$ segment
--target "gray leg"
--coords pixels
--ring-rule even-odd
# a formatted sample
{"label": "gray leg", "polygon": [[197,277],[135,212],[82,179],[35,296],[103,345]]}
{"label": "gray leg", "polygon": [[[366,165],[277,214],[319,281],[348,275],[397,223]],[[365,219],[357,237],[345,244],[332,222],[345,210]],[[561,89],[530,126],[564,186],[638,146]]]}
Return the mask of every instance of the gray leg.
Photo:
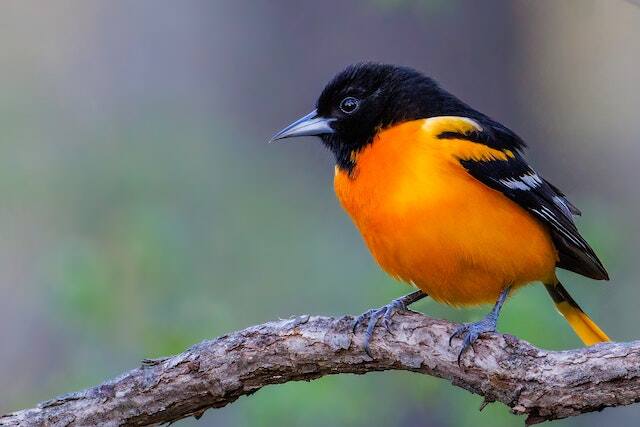
{"label": "gray leg", "polygon": [[409,305],[428,296],[421,289],[412,293],[393,300],[388,304],[380,308],[369,310],[356,318],[353,327],[354,334],[358,326],[368,318],[367,328],[365,334],[364,351],[372,358],[369,348],[369,344],[375,327],[380,319],[381,317],[383,320],[383,324],[390,333],[390,320],[397,311],[405,311]]}
{"label": "gray leg", "polygon": [[458,364],[460,367],[461,358],[463,354],[477,339],[483,333],[495,332],[498,318],[502,307],[511,289],[510,285],[502,291],[490,313],[486,315],[483,319],[477,322],[464,324],[458,327],[451,336],[449,340],[449,346],[454,338],[459,337],[463,337],[462,347],[458,355]]}

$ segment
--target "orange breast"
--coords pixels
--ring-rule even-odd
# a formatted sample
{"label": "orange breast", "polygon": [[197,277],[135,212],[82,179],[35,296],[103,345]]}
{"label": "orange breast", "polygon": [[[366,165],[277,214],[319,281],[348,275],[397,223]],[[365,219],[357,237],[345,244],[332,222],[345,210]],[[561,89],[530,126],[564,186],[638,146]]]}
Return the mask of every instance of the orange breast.
{"label": "orange breast", "polygon": [[494,302],[503,288],[509,285],[516,287],[538,280],[549,282],[553,281],[557,255],[546,228],[522,208],[499,192],[489,188],[468,174],[459,162],[460,158],[482,160],[505,158],[510,154],[465,140],[438,139],[437,135],[446,130],[461,131],[475,124],[467,119],[452,117],[439,117],[406,123],[381,132],[372,143],[356,155],[356,166],[350,174],[337,168],[334,184],[338,198],[357,226],[372,254],[384,270],[394,277],[413,284],[437,300],[454,305],[465,305]]}

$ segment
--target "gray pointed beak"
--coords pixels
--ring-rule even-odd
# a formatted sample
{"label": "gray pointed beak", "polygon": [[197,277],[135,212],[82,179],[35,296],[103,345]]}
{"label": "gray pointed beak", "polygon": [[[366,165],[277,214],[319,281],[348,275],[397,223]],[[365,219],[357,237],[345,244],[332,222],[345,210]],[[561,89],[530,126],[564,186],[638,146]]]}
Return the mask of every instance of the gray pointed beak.
{"label": "gray pointed beak", "polygon": [[303,136],[317,136],[334,133],[335,131],[329,124],[336,119],[330,118],[326,118],[319,116],[316,110],[315,110],[292,123],[273,136],[269,142],[272,143],[282,139]]}

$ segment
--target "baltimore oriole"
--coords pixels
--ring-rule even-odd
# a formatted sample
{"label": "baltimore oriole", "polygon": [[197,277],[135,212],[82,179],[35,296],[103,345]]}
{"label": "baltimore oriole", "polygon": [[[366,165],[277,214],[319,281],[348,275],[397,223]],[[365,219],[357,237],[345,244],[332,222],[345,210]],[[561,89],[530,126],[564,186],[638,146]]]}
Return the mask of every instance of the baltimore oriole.
{"label": "baltimore oriole", "polygon": [[532,282],[542,282],[559,310],[586,346],[609,340],[606,334],[585,314],[556,277],[556,266],[593,279],[608,280],[608,274],[589,244],[581,237],[572,218],[581,213],[563,193],[533,170],[522,156],[525,144],[514,132],[471,107],[438,86],[434,80],[410,68],[373,63],[351,65],[332,79],[317,100],[316,109],[276,134],[271,141],[300,136],[318,136],[333,153],[336,161],[334,186],[337,197],[356,225],[376,261],[392,277],[414,285],[419,290],[359,316],[354,327],[368,318],[366,350],[374,328],[381,318],[386,327],[395,312],[428,295],[440,302],[455,306],[464,306],[495,302],[493,309],[482,321],[461,325],[452,336],[464,338],[458,358],[483,333],[494,332],[501,306],[511,291]]}

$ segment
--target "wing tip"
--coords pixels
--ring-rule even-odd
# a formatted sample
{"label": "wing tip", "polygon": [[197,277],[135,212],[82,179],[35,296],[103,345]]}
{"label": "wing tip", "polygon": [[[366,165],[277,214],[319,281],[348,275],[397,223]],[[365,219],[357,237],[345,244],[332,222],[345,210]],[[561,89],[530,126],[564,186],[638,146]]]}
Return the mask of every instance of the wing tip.
{"label": "wing tip", "polygon": [[553,242],[558,250],[559,260],[557,264],[558,267],[584,276],[596,280],[609,281],[610,277],[605,267],[588,243],[582,239],[584,246],[581,248],[568,244],[556,235]]}

